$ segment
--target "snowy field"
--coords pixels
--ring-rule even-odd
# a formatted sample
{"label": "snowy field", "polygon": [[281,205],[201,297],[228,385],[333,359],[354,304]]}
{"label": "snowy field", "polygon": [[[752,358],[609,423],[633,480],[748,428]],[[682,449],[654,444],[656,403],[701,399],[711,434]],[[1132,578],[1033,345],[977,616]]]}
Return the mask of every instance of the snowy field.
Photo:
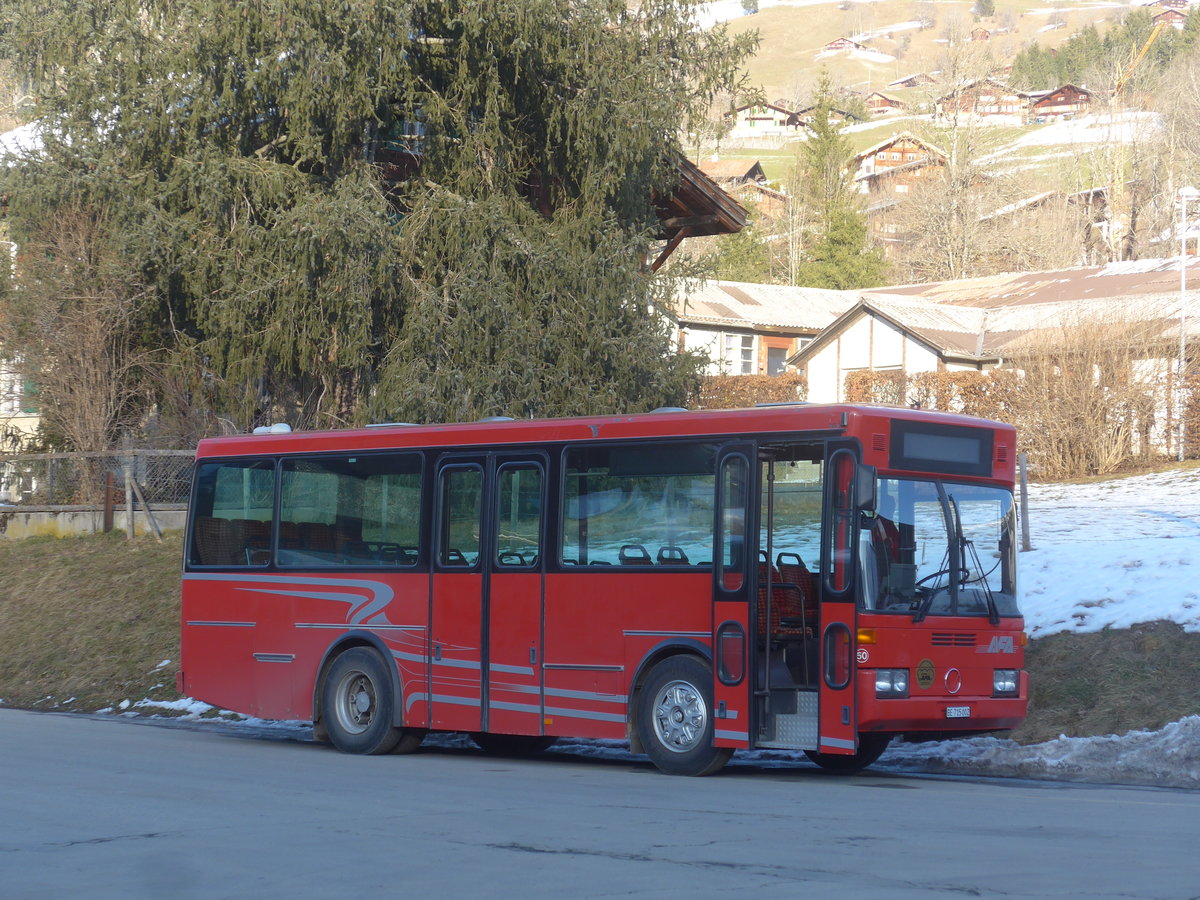
{"label": "snowy field", "polygon": [[[1033,549],[1020,555],[1020,583],[1027,630],[1034,638],[1060,632],[1090,632],[1160,619],[1173,620],[1189,631],[1200,631],[1200,468],[1078,485],[1031,485],[1029,521]],[[1188,717],[1159,731],[1093,738],[1064,738],[1029,746],[991,737],[916,744],[894,744],[873,768],[878,771],[1044,779],[1200,789],[1200,717]],[[197,728],[209,706],[189,699],[173,704],[124,702],[110,713],[136,715],[169,706],[182,715],[172,723]],[[275,723],[246,719],[236,723],[211,719],[206,727],[243,729],[280,738],[311,739],[311,730],[303,723]],[[594,758],[634,759],[624,744],[613,741],[563,740],[552,752]],[[730,765],[775,766],[810,765],[799,752],[757,751],[736,755]],[[426,742],[435,746],[469,746],[463,736],[431,736]]]}

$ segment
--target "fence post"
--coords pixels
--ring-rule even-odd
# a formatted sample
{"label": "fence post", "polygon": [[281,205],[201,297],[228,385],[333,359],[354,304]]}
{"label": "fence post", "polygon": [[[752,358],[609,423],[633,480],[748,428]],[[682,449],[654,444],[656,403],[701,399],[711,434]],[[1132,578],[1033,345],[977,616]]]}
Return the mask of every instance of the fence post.
{"label": "fence post", "polygon": [[135,513],[134,494],[132,488],[132,476],[131,467],[127,460],[123,463],[124,484],[126,504],[126,524],[127,538],[131,541],[135,536],[135,526],[134,517]]}
{"label": "fence post", "polygon": [[1018,456],[1019,469],[1020,501],[1021,537],[1021,550],[1025,552],[1033,549],[1031,545],[1028,510],[1028,502],[1027,453],[1021,452]]}
{"label": "fence post", "polygon": [[115,482],[114,475],[111,468],[106,470],[105,477],[103,514],[103,522],[102,529],[104,533],[108,533],[112,531],[114,526]]}

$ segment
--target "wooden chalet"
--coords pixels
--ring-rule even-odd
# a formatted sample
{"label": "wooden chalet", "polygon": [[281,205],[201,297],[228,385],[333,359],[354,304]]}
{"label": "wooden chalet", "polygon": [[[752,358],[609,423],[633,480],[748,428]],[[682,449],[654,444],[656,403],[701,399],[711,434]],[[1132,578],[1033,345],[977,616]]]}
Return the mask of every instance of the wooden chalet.
{"label": "wooden chalet", "polygon": [[803,129],[804,125],[797,112],[775,104],[751,104],[742,106],[724,114],[725,121],[731,124],[730,137],[754,137],[788,135],[794,135]]}
{"label": "wooden chalet", "polygon": [[1188,14],[1186,9],[1169,8],[1151,17],[1154,25],[1164,25],[1173,27],[1178,30],[1182,30],[1186,24]]}
{"label": "wooden chalet", "polygon": [[898,112],[905,108],[905,103],[899,98],[891,94],[876,91],[866,95],[864,103],[869,112],[875,116],[884,116]]}
{"label": "wooden chalet", "polygon": [[1012,88],[992,78],[986,78],[966,83],[938,98],[935,103],[935,117],[946,118],[959,113],[979,117],[1007,117],[1019,122],[1024,120],[1029,104],[1028,94]]}
{"label": "wooden chalet", "polygon": [[940,173],[946,164],[947,156],[944,151],[908,132],[902,132],[865,150],[854,158],[855,180],[860,192],[868,195],[867,219],[868,231],[873,242],[888,257],[893,256],[895,247],[906,239],[899,215],[899,199]]}
{"label": "wooden chalet", "polygon": [[1048,121],[1085,114],[1089,110],[1092,96],[1088,90],[1071,84],[1067,84],[1054,90],[1043,92],[1032,92],[1028,94],[1029,106],[1027,117],[1034,121]]}
{"label": "wooden chalet", "polygon": [[872,177],[896,169],[909,167],[919,163],[927,165],[943,165],[947,157],[946,153],[939,148],[906,131],[897,134],[866,149],[854,157],[852,165],[855,171],[855,181],[863,182]]}
{"label": "wooden chalet", "polygon": [[855,41],[847,37],[840,37],[825,44],[822,48],[822,53],[831,53],[855,51],[865,51],[869,49],[866,45]]}
{"label": "wooden chalet", "polygon": [[990,40],[992,34],[990,30],[980,27],[976,27],[970,33],[970,41],[985,41]]}

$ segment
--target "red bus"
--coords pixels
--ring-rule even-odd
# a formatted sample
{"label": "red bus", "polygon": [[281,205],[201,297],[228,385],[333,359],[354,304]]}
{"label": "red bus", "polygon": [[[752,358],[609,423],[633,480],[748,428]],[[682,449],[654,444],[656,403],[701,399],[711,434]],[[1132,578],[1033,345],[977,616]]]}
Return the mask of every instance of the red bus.
{"label": "red bus", "polygon": [[469,733],[487,752],[535,753],[561,736],[625,739],[667,773],[698,775],[717,771],[736,749],[798,749],[825,768],[853,772],[875,761],[893,736],[961,735],[1014,728],[1025,718],[1024,626],[1015,592],[1014,429],[1002,423],[900,408],[792,404],[723,411],[668,410],[628,416],[418,426],[390,425],[343,431],[247,435],[204,440],[198,448],[183,575],[181,692],[226,709],[267,718],[312,720],[316,737],[350,753],[410,751],[431,731]]}

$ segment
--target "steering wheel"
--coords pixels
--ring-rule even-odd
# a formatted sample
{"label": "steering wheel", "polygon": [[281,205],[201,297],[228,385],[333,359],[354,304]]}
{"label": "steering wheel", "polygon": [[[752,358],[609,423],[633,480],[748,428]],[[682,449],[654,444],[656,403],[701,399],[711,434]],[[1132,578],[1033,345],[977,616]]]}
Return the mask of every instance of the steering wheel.
{"label": "steering wheel", "polygon": [[[954,571],[953,569],[942,569],[921,578],[915,582],[916,587],[921,588],[927,588],[927,583],[942,577],[951,575]],[[960,583],[965,583],[970,577],[970,571],[964,568],[959,568],[958,573]]]}

